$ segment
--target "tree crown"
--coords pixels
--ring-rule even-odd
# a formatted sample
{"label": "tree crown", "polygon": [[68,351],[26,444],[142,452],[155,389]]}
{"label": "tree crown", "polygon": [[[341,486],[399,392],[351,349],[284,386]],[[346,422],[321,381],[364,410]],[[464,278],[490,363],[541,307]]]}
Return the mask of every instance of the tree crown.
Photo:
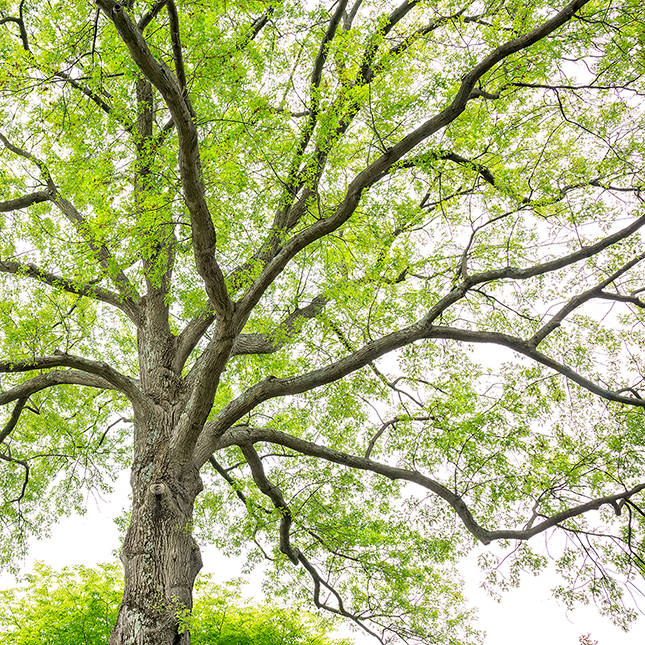
{"label": "tree crown", "polygon": [[[546,2],[286,1],[43,2],[3,2],[0,20],[0,241],[1,405],[9,405],[0,444],[5,469],[2,559],[19,552],[25,537],[81,503],[83,485],[108,486],[113,472],[155,447],[153,459],[202,470],[206,485],[197,522],[204,538],[274,561],[277,573],[296,564],[295,587],[313,594],[316,603],[355,621],[383,641],[394,634],[411,642],[476,640],[455,579],[454,564],[477,543],[517,540],[512,570],[544,566],[525,540],[558,529],[569,540],[558,562],[566,580],[582,574],[590,584],[560,589],[567,602],[593,597],[619,621],[629,622],[633,611],[622,606],[620,581],[635,584],[642,572],[642,407],[642,273],[643,105],[642,8],[639,3],[578,0],[556,7]],[[172,418],[172,431],[161,444],[141,419]],[[484,356],[481,345],[500,348]]]}

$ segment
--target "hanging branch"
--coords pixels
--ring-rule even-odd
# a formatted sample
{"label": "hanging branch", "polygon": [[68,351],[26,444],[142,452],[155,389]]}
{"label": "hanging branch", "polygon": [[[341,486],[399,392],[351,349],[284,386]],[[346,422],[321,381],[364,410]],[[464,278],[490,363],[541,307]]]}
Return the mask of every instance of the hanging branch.
{"label": "hanging branch", "polygon": [[[511,539],[525,541],[570,519],[578,517],[608,504],[618,515],[625,504],[645,489],[645,483],[639,484],[620,492],[595,498],[586,502],[548,516],[542,515],[543,521],[538,523],[528,522],[524,529],[500,529],[490,530],[483,527],[476,521],[462,497],[438,481],[414,470],[391,466],[367,458],[349,454],[324,446],[269,428],[259,428],[244,426],[234,427],[224,435],[217,449],[232,445],[240,446],[248,461],[247,453],[250,445],[261,442],[266,442],[283,446],[303,455],[318,458],[350,468],[376,473],[394,481],[407,481],[418,485],[430,491],[448,503],[453,509],[467,530],[479,541],[484,544],[489,544],[494,541]],[[266,494],[275,496],[275,492],[269,493],[265,484]]]}
{"label": "hanging branch", "polygon": [[[337,590],[324,580],[315,567],[299,548],[292,546],[290,532],[293,521],[292,513],[279,487],[269,481],[266,475],[260,458],[251,444],[240,444],[240,448],[250,468],[254,480],[260,491],[268,497],[281,516],[279,533],[280,537],[280,550],[295,565],[299,564],[309,573],[314,585],[313,596],[316,606],[351,620],[367,633],[374,637],[383,645],[386,643],[362,621],[357,614],[352,613],[345,608],[342,597]],[[321,599],[321,592],[324,588],[336,599],[336,607]]]}

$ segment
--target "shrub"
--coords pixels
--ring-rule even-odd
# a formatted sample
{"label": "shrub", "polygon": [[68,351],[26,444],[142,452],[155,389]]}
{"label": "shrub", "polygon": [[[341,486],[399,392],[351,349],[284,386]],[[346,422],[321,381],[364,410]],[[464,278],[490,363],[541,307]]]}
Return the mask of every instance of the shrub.
{"label": "shrub", "polygon": [[[58,571],[39,563],[32,574],[25,576],[22,586],[0,592],[0,634],[3,645],[105,645],[117,617],[122,591],[122,575],[119,565],[100,565],[95,568],[79,566]],[[349,645],[347,641],[332,640],[325,635],[329,630],[329,623],[308,613],[290,609],[254,605],[244,602],[237,584],[217,585],[207,576],[201,576],[198,582],[193,615],[189,618],[192,640],[195,645]]]}

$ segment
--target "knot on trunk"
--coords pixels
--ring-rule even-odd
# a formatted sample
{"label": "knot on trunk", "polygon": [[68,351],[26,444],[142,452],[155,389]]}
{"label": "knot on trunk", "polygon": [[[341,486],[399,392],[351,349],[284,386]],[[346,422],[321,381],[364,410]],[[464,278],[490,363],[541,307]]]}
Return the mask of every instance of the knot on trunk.
{"label": "knot on trunk", "polygon": [[165,482],[159,481],[151,483],[148,487],[145,504],[152,512],[154,516],[159,517],[163,515],[165,517],[171,517],[176,514],[177,508],[176,500],[173,500],[170,488]]}
{"label": "knot on trunk", "polygon": [[162,496],[168,492],[168,488],[166,484],[162,482],[155,482],[149,485],[149,489],[152,494],[156,496]]}

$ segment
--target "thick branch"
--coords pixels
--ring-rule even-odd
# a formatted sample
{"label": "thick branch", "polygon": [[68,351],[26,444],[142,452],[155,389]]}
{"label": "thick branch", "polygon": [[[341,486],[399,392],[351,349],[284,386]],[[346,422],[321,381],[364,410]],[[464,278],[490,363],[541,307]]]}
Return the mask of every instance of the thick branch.
{"label": "thick branch", "polygon": [[[421,339],[449,339],[465,342],[498,344],[514,350],[556,371],[591,392],[607,400],[639,407],[645,407],[645,400],[623,396],[600,386],[567,366],[541,353],[530,342],[506,334],[484,331],[474,331],[434,325],[423,320],[371,342],[349,355],[324,367],[294,377],[284,378],[271,377],[254,385],[224,408],[215,420],[206,426],[195,453],[196,464],[201,467],[213,451],[218,438],[230,426],[262,402],[272,398],[298,394],[338,380],[389,352]],[[434,306],[434,317],[438,316],[439,306]],[[456,301],[459,296],[453,296],[452,301]]]}
{"label": "thick branch", "polygon": [[632,304],[640,308],[645,308],[645,302],[639,298],[635,296],[631,295],[626,295],[602,291],[597,294],[598,298],[627,303]]}
{"label": "thick branch", "polygon": [[18,399],[16,404],[8,421],[0,432],[0,444],[2,444],[16,426],[20,416],[28,401],[28,395]]}
{"label": "thick branch", "polygon": [[498,47],[465,75],[458,91],[449,105],[406,136],[357,175],[350,184],[343,200],[337,207],[333,215],[318,221],[286,242],[268,263],[240,302],[240,311],[247,312],[254,306],[268,287],[283,270],[293,257],[310,244],[339,228],[351,217],[359,203],[363,191],[382,179],[399,160],[419,144],[457,119],[464,111],[471,97],[471,93],[479,79],[497,64],[509,56],[529,47],[550,34],[571,19],[576,12],[590,0],[574,0],[552,18],[533,30]]}
{"label": "thick branch", "polygon": [[115,26],[136,64],[150,82],[159,90],[167,105],[178,133],[179,149],[179,166],[185,201],[191,218],[193,246],[197,268],[204,282],[210,301],[221,316],[228,318],[232,312],[232,305],[221,269],[216,260],[216,234],[205,197],[199,148],[199,141],[192,108],[184,87],[168,67],[154,57],[140,31],[120,5],[112,0],[98,0],[98,4]]}
{"label": "thick branch", "polygon": [[280,551],[290,559],[293,564],[298,564],[298,557],[300,554],[297,549],[295,551],[290,543],[290,529],[292,522],[292,516],[287,503],[284,498],[280,489],[276,486],[271,484],[266,476],[262,463],[257,453],[251,444],[242,444],[240,447],[245,458],[250,468],[254,480],[261,492],[265,494],[271,501],[276,509],[281,513],[280,532]]}
{"label": "thick branch", "polygon": [[34,204],[43,202],[51,199],[51,194],[47,191],[35,191],[33,193],[9,200],[0,202],[0,212],[9,212],[29,207]]}
{"label": "thick branch", "polygon": [[343,30],[348,31],[351,29],[355,18],[359,10],[363,0],[355,0],[354,4],[350,10],[345,12],[343,16]]}
{"label": "thick branch", "polygon": [[275,9],[275,5],[271,5],[266,12],[254,20],[247,34],[238,45],[236,49],[240,49],[245,44],[254,40],[268,22]]}
{"label": "thick branch", "polygon": [[10,23],[14,23],[18,25],[20,38],[25,51],[30,51],[29,42],[24,20],[24,8],[25,0],[21,0],[19,7],[19,17],[9,16],[0,18],[0,25]]}
{"label": "thick branch", "polygon": [[305,320],[314,318],[321,312],[329,300],[323,296],[318,296],[304,307],[297,309],[291,314],[271,333],[243,334],[237,337],[231,352],[231,356],[250,354],[268,354],[275,353],[296,336],[302,324]]}
{"label": "thick branch", "polygon": [[477,524],[461,497],[439,482],[416,471],[409,471],[405,469],[386,465],[367,458],[348,454],[295,437],[286,433],[268,428],[255,428],[237,427],[230,430],[222,438],[218,448],[233,444],[242,445],[246,442],[267,442],[284,446],[301,454],[318,458],[352,468],[374,472],[394,480],[403,480],[413,482],[431,491],[450,504],[462,521],[467,529],[480,541],[487,543],[486,537],[487,531]]}
{"label": "thick branch", "polygon": [[222,409],[214,421],[205,426],[195,450],[195,462],[198,467],[202,466],[214,450],[214,446],[219,436],[234,423],[262,402],[272,398],[301,393],[335,381],[366,365],[382,355],[411,343],[424,337],[425,329],[417,323],[387,335],[375,341],[371,341],[355,352],[331,364],[296,377],[286,378],[271,377],[252,386]]}
{"label": "thick branch", "polygon": [[144,398],[134,380],[105,363],[61,352],[53,355],[36,357],[32,359],[26,359],[14,361],[0,361],[0,373],[16,373],[60,367],[68,367],[97,376],[106,381],[116,389],[124,393],[128,398],[134,402],[144,403]]}
{"label": "thick branch", "polygon": [[620,508],[622,504],[641,491],[645,490],[645,484],[640,484],[623,492],[594,499],[548,517],[541,522],[529,528],[517,530],[511,529],[507,529],[493,530],[488,532],[488,536],[491,541],[504,539],[527,540],[536,535],[543,532],[548,529],[559,525],[566,520],[575,518],[592,510],[598,510],[604,505],[609,505],[615,510]]}
{"label": "thick branch", "polygon": [[[275,353],[293,338],[299,330],[302,322],[307,319],[315,318],[329,301],[322,295],[315,297],[307,306],[298,309],[288,316],[277,328],[274,332],[262,334],[242,334],[237,337],[231,351],[231,356],[254,354],[268,354]],[[205,312],[192,319],[178,337],[174,366],[175,370],[179,372],[183,367],[190,354],[208,329],[215,320],[215,315]]]}
{"label": "thick branch", "polygon": [[214,335],[192,369],[187,379],[187,384],[190,390],[190,394],[175,430],[174,437],[172,441],[173,447],[178,459],[187,464],[192,461],[195,445],[202,431],[212,407],[219,381],[228,361],[235,337],[234,330],[230,322],[220,321],[216,327]]}
{"label": "thick branch", "polygon": [[166,5],[166,0],[157,0],[153,5],[140,19],[137,24],[138,29],[142,32],[145,31],[146,28],[163,9]]}
{"label": "thick branch", "polygon": [[166,4],[169,18],[170,26],[171,40],[176,73],[177,79],[182,90],[187,93],[187,88],[185,68],[183,60],[179,21],[177,9],[174,0],[167,0]]}
{"label": "thick branch", "polygon": [[[229,283],[236,290],[250,282],[247,276],[249,270],[256,268],[258,264],[265,265],[275,257],[286,232],[294,228],[306,212],[306,206],[322,174],[327,156],[335,143],[345,132],[360,109],[360,102],[349,97],[344,89],[329,109],[342,115],[334,130],[327,135],[323,143],[317,146],[310,158],[304,165],[300,165],[318,120],[319,112],[319,90],[322,70],[327,59],[329,46],[338,28],[339,9],[344,7],[339,5],[329,24],[316,58],[309,88],[311,106],[305,114],[308,118],[302,129],[292,160],[287,178],[284,182],[285,193],[270,228],[270,233],[250,259],[229,274]],[[417,5],[420,0],[407,0],[384,19],[384,27],[371,38],[364,53],[359,72],[353,82],[354,87],[369,83],[373,76],[371,66],[381,38],[385,35]],[[354,7],[357,11],[359,3]]]}
{"label": "thick branch", "polygon": [[189,322],[177,338],[175,356],[173,365],[173,369],[178,373],[180,373],[193,350],[209,328],[214,322],[216,318],[215,314],[210,312],[202,312]]}
{"label": "thick branch", "polygon": [[560,258],[524,268],[508,267],[473,274],[436,302],[425,315],[415,323],[370,342],[359,349],[333,363],[298,376],[287,378],[269,378],[254,385],[222,409],[215,421],[208,425],[198,442],[195,459],[197,465],[201,467],[213,450],[212,446],[219,435],[262,402],[277,397],[298,394],[338,380],[390,352],[423,339],[446,338],[468,342],[495,343],[509,347],[557,371],[592,392],[608,400],[631,405],[645,405],[634,398],[621,396],[597,385],[566,366],[542,354],[528,341],[508,335],[484,331],[474,331],[434,326],[434,321],[446,310],[465,296],[472,287],[494,280],[511,278],[521,280],[532,278],[567,267],[591,256],[626,238],[645,224],[645,216],[635,220],[632,224],[592,244]]}
{"label": "thick branch", "polygon": [[571,253],[553,260],[523,268],[509,266],[473,274],[464,280],[463,286],[467,289],[473,286],[494,280],[507,279],[523,280],[542,275],[561,269],[593,256],[622,240],[626,239],[645,225],[645,216],[641,216],[625,227],[603,238],[596,242]]}
{"label": "thick branch", "polygon": [[[142,263],[146,288],[145,303],[143,307],[145,335],[152,333],[157,335],[159,342],[167,342],[171,335],[169,324],[169,294],[176,255],[176,240],[171,213],[165,213],[149,231],[149,251],[142,254]],[[151,173],[152,158],[156,143],[153,137],[154,113],[155,109],[152,84],[146,79],[140,76],[136,82],[137,130],[138,135],[136,144],[137,156],[134,187],[135,204],[139,213],[146,211],[145,197],[148,192],[155,193],[155,183]]]}
{"label": "thick branch", "polygon": [[115,385],[102,377],[80,371],[68,370],[54,370],[39,375],[29,380],[19,384],[6,391],[0,393],[0,405],[4,405],[11,402],[30,396],[37,392],[50,387],[60,385],[75,385],[112,390],[117,389]]}

